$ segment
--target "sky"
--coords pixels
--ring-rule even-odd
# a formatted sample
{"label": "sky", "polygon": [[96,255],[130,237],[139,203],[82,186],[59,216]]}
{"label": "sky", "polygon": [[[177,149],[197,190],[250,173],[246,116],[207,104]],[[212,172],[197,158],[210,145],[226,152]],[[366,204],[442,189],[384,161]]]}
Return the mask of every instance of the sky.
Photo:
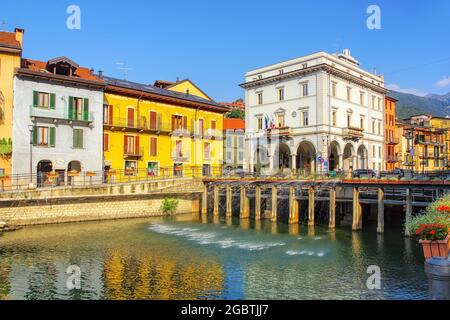
{"label": "sky", "polygon": [[[44,60],[65,55],[82,66],[104,71],[105,75],[151,84],[157,79],[173,81],[189,78],[216,101],[232,101],[245,95],[240,87],[246,71],[319,51],[334,53],[348,47],[363,69],[384,74],[387,88],[422,95],[433,93],[442,94],[450,92],[450,0],[423,1],[419,0],[317,0],[313,1],[295,0],[174,0],[170,1],[138,0],[117,1],[93,0],[2,0],[0,11],[0,30],[12,32],[16,26],[26,29],[23,57]],[[367,10],[371,4],[380,7],[381,29],[369,29],[366,24],[369,17]],[[68,29],[67,20],[73,21],[67,10],[72,4],[80,8],[80,29]]]}

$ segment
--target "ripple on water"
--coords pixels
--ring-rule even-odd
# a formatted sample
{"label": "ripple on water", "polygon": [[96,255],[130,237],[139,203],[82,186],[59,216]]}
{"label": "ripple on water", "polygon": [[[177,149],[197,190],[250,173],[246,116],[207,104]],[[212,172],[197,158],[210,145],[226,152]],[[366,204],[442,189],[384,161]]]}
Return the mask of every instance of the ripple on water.
{"label": "ripple on water", "polygon": [[292,256],[300,256],[319,257],[323,257],[327,254],[325,252],[321,251],[315,252],[317,251],[303,250],[290,250],[285,252],[287,253],[285,254]]}
{"label": "ripple on water", "polygon": [[236,248],[249,251],[260,251],[275,247],[284,246],[285,242],[262,242],[264,243],[249,242],[241,240],[235,240],[228,238],[220,239],[220,234],[215,232],[203,232],[193,228],[181,228],[155,223],[150,226],[149,230],[159,233],[183,237],[189,240],[197,243],[201,245],[217,245],[224,249],[232,248]]}

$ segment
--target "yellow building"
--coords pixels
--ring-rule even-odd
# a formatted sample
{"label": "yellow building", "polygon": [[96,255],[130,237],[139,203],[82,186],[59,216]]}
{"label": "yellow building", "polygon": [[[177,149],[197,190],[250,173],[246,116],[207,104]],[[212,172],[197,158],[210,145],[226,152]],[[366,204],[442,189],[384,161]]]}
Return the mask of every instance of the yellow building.
{"label": "yellow building", "polygon": [[[0,176],[2,177],[10,175],[12,166],[11,162],[12,144],[12,119],[13,97],[13,81],[15,68],[20,68],[21,60],[24,30],[16,28],[14,32],[0,32]],[[5,180],[1,182],[5,184]]]}
{"label": "yellow building", "polygon": [[398,131],[401,138],[398,147],[398,154],[400,168],[412,170],[418,172],[439,171],[445,168],[446,149],[445,144],[446,130],[438,127],[433,124],[432,116],[428,115],[417,115],[398,123]]}
{"label": "yellow building", "polygon": [[176,176],[207,176],[220,170],[223,163],[223,144],[222,135],[224,114],[229,110],[212,100],[189,80],[185,80],[174,83],[163,81],[156,81],[154,85],[145,85],[116,79],[108,77],[103,77],[106,83],[104,111],[104,164],[108,179],[129,179],[133,177]]}
{"label": "yellow building", "polygon": [[431,121],[431,126],[435,128],[445,129],[444,144],[444,166],[447,170],[448,169],[450,168],[450,118],[436,117],[432,117],[430,121]]}

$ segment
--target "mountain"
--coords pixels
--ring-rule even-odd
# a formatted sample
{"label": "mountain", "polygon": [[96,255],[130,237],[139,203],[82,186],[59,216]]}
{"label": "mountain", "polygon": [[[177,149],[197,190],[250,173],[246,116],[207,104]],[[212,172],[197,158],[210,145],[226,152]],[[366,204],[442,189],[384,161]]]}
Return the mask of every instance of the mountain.
{"label": "mountain", "polygon": [[389,91],[388,95],[398,100],[396,109],[397,111],[397,116],[400,118],[407,118],[413,115],[424,113],[428,114],[432,114],[434,116],[444,117],[449,115],[450,109],[450,93],[443,95],[430,94],[424,97],[418,96],[411,94],[403,93],[395,91]]}

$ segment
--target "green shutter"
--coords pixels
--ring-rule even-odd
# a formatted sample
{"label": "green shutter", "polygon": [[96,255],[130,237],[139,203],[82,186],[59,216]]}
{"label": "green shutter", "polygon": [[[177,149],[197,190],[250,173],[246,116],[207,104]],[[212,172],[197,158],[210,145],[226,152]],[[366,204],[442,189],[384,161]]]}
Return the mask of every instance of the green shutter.
{"label": "green shutter", "polygon": [[79,148],[83,148],[83,131],[84,130],[80,129],[78,131],[78,146]]}
{"label": "green shutter", "polygon": [[53,127],[51,127],[49,128],[50,132],[50,137],[49,141],[50,147],[55,147],[55,128]]}
{"label": "green shutter", "polygon": [[37,126],[33,126],[32,137],[32,143],[35,147],[37,145],[38,141],[38,133]]}
{"label": "green shutter", "polygon": [[56,98],[55,94],[50,94],[50,109],[55,109],[55,106]]}
{"label": "green shutter", "polygon": [[83,108],[84,106],[83,115],[83,119],[84,121],[88,121],[89,119],[89,99],[85,98],[87,99],[84,99],[84,101]]}
{"label": "green shutter", "polygon": [[70,96],[69,99],[69,113],[68,115],[70,120],[74,120],[75,119],[74,112],[74,97]]}
{"label": "green shutter", "polygon": [[73,147],[76,148],[83,148],[83,130],[81,129],[74,129],[73,132]]}
{"label": "green shutter", "polygon": [[77,148],[78,141],[76,140],[78,140],[77,129],[73,129],[73,148]]}
{"label": "green shutter", "polygon": [[33,107],[38,107],[39,92],[37,91],[33,91]]}

